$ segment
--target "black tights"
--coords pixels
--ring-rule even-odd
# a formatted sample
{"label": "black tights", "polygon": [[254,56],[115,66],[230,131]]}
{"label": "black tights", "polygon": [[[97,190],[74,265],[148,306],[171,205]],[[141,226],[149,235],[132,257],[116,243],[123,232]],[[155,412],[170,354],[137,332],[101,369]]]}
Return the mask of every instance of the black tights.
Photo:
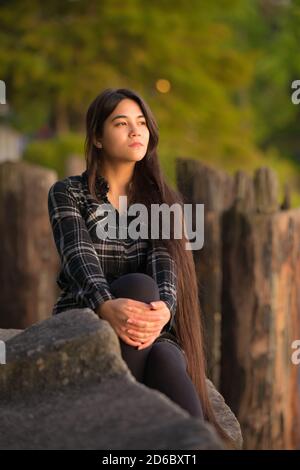
{"label": "black tights", "polygon": [[[185,357],[182,351],[175,345],[167,341],[155,342],[148,347],[142,350],[138,350],[133,346],[129,345],[119,338],[122,356],[135,378],[140,382],[151,388],[158,390],[167,396],[181,407],[187,411],[194,417],[203,418],[203,413],[200,401],[194,385],[190,377],[187,372],[187,365]],[[147,303],[160,299],[158,287],[155,281],[148,275],[141,273],[130,273],[121,276],[113,282],[110,287],[114,296],[120,298],[129,298]]]}

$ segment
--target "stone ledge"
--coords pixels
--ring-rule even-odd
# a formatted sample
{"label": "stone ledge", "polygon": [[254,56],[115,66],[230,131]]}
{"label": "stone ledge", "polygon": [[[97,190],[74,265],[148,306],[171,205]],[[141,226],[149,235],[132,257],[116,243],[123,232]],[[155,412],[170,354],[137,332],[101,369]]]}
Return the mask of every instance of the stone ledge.
{"label": "stone ledge", "polygon": [[0,398],[22,396],[27,393],[35,393],[54,388],[91,380],[102,377],[106,379],[128,371],[128,367],[121,357],[119,341],[108,322],[101,320],[89,309],[78,309],[65,312],[33,325],[6,342],[6,365],[0,369]]}
{"label": "stone ledge", "polygon": [[[89,309],[76,309],[65,312],[33,325],[22,332],[17,331],[7,339],[7,364],[0,367],[1,426],[0,449],[56,448],[61,449],[91,448],[106,449],[222,449],[223,445],[212,426],[191,416],[161,393],[136,382],[122,358],[118,338],[108,322],[101,320]],[[209,391],[219,422],[240,447],[241,439],[239,424],[212,384],[208,381]]]}
{"label": "stone ledge", "polygon": [[1,329],[0,327],[0,340],[5,341],[6,341],[15,336],[23,331],[24,330],[12,329]]}
{"label": "stone ledge", "polygon": [[132,380],[126,374],[100,382],[90,383],[67,387],[63,390],[47,392],[40,395],[33,395],[25,400],[14,402],[1,402],[0,408],[1,424],[0,449],[7,449],[158,449],[222,449],[222,444],[211,427],[197,419],[193,418],[159,392],[150,389]]}

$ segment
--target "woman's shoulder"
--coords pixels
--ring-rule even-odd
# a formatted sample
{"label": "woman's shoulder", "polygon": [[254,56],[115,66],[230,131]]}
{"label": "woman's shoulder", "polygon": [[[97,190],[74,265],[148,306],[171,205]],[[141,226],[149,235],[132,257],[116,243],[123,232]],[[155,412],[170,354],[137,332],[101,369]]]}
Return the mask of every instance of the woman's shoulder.
{"label": "woman's shoulder", "polygon": [[49,192],[69,192],[75,196],[81,195],[84,189],[84,185],[85,181],[84,177],[84,173],[83,173],[79,175],[75,175],[67,176],[64,178],[58,180],[50,187]]}

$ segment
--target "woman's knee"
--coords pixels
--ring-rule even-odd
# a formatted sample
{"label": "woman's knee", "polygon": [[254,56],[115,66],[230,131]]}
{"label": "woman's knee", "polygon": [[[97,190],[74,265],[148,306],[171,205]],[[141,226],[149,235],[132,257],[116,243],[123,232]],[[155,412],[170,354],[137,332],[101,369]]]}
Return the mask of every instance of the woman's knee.
{"label": "woman's knee", "polygon": [[119,338],[121,350],[122,358],[126,362],[128,367],[131,371],[131,372],[138,381],[142,382],[144,378],[145,368],[147,360],[148,355],[151,348],[151,346],[142,350],[138,350],[134,347],[124,342]]}
{"label": "woman's knee", "polygon": [[167,370],[170,368],[174,369],[180,368],[186,370],[187,366],[186,358],[183,352],[179,347],[175,345],[168,341],[161,341],[157,342],[154,342],[148,357],[149,368],[156,365],[162,369]]}
{"label": "woman's knee", "polygon": [[112,282],[110,286],[112,294],[120,298],[128,298],[142,302],[149,303],[153,301],[160,300],[159,290],[157,284],[152,277],[146,274],[142,273],[129,273],[119,277],[119,278]]}

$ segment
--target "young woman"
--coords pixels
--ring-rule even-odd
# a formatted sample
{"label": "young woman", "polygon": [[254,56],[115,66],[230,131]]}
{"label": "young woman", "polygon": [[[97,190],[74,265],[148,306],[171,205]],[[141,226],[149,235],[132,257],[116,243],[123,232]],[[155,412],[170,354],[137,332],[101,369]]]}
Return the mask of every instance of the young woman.
{"label": "young woman", "polygon": [[[62,263],[61,271],[57,281],[62,291],[53,311],[53,315],[72,308],[89,307],[102,318],[108,321],[119,338],[122,355],[136,379],[148,386],[159,390],[194,416],[208,420],[214,425],[221,437],[227,437],[216,421],[208,396],[205,379],[205,365],[200,311],[196,275],[192,252],[186,249],[186,238],[155,239],[140,237],[136,239],[119,237],[122,212],[119,205],[119,196],[127,196],[127,206],[137,203],[143,204],[151,215],[151,204],[183,204],[181,197],[167,185],[160,168],[157,153],[158,129],[154,116],[145,101],[134,91],[126,89],[105,89],[89,106],[86,121],[86,171],[81,175],[69,177],[55,183],[49,190],[49,214],[55,241]],[[99,208],[104,204],[109,206],[116,217],[116,224],[109,227],[116,230],[117,237],[98,238],[97,225],[105,220]]]}

